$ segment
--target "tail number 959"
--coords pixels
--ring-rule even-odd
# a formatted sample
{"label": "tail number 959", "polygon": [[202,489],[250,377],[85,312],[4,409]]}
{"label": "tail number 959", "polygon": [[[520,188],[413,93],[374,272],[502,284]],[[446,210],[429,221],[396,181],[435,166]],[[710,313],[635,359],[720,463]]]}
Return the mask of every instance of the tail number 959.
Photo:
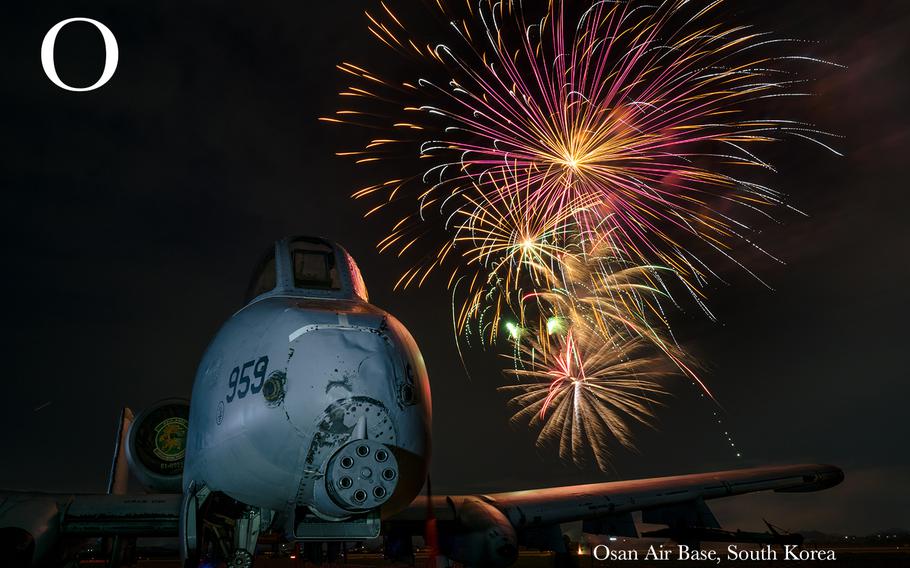
{"label": "tail number 959", "polygon": [[249,394],[258,394],[261,390],[267,373],[269,360],[267,356],[262,356],[257,359],[248,361],[241,366],[236,367],[231,371],[228,382],[228,393],[226,397],[226,402],[231,403],[235,398],[242,399]]}

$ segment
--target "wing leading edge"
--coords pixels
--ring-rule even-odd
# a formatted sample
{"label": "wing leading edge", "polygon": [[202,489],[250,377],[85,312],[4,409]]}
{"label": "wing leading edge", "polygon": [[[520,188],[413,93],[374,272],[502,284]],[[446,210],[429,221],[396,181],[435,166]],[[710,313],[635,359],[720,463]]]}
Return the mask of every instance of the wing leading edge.
{"label": "wing leading edge", "polygon": [[487,497],[506,515],[516,528],[528,526],[594,519],[606,516],[667,507],[680,504],[763,491],[792,492],[804,492],[822,490],[836,485],[844,479],[843,471],[833,465],[802,465],[756,468],[646,479],[600,483],[574,486],[493,494]]}
{"label": "wing leading edge", "polygon": [[[644,479],[619,481],[497,493],[480,496],[482,500],[500,510],[516,529],[584,520],[589,520],[628,513],[762,491],[793,492],[805,492],[822,490],[839,484],[844,478],[843,470],[831,465],[806,464],[798,465],[764,467]],[[468,496],[433,497],[432,509],[437,519],[444,520],[454,519],[456,506]],[[426,518],[428,508],[426,497],[419,497],[407,509],[389,520],[414,521]]]}

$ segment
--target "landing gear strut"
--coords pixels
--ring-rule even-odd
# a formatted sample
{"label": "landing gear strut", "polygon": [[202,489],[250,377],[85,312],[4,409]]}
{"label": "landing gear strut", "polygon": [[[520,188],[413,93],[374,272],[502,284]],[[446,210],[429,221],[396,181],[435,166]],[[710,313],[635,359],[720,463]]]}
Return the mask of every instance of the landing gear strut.
{"label": "landing gear strut", "polygon": [[272,517],[272,512],[244,505],[219,492],[212,492],[204,486],[198,489],[191,488],[184,501],[184,509],[180,525],[182,553],[185,568],[196,568],[203,558],[225,561],[230,568],[248,568],[252,565],[260,532],[268,527]]}
{"label": "landing gear strut", "polygon": [[262,516],[259,509],[247,507],[242,516],[236,520],[233,531],[233,553],[227,565],[233,568],[248,568],[252,566],[259,534],[262,526]]}

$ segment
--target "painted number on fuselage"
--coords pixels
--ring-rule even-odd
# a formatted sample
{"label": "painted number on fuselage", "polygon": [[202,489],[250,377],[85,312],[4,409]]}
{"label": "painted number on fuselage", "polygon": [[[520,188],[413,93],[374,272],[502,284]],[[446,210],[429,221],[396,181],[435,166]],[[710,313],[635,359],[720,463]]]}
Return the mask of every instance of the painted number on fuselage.
{"label": "painted number on fuselage", "polygon": [[231,371],[228,382],[229,391],[226,397],[226,402],[230,403],[236,398],[242,399],[249,394],[256,394],[260,392],[266,376],[269,360],[267,356],[263,356],[255,360],[251,360],[246,362],[241,366],[236,367]]}

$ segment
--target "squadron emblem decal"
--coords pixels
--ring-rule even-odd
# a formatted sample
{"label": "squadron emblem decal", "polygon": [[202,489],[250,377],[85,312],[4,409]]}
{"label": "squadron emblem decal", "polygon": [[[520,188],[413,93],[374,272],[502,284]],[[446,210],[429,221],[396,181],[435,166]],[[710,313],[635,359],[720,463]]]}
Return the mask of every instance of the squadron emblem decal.
{"label": "squadron emblem decal", "polygon": [[186,439],[188,428],[188,422],[185,418],[179,417],[172,417],[164,420],[155,427],[155,443],[154,454],[162,460],[169,462],[179,461],[184,458],[186,446]]}

